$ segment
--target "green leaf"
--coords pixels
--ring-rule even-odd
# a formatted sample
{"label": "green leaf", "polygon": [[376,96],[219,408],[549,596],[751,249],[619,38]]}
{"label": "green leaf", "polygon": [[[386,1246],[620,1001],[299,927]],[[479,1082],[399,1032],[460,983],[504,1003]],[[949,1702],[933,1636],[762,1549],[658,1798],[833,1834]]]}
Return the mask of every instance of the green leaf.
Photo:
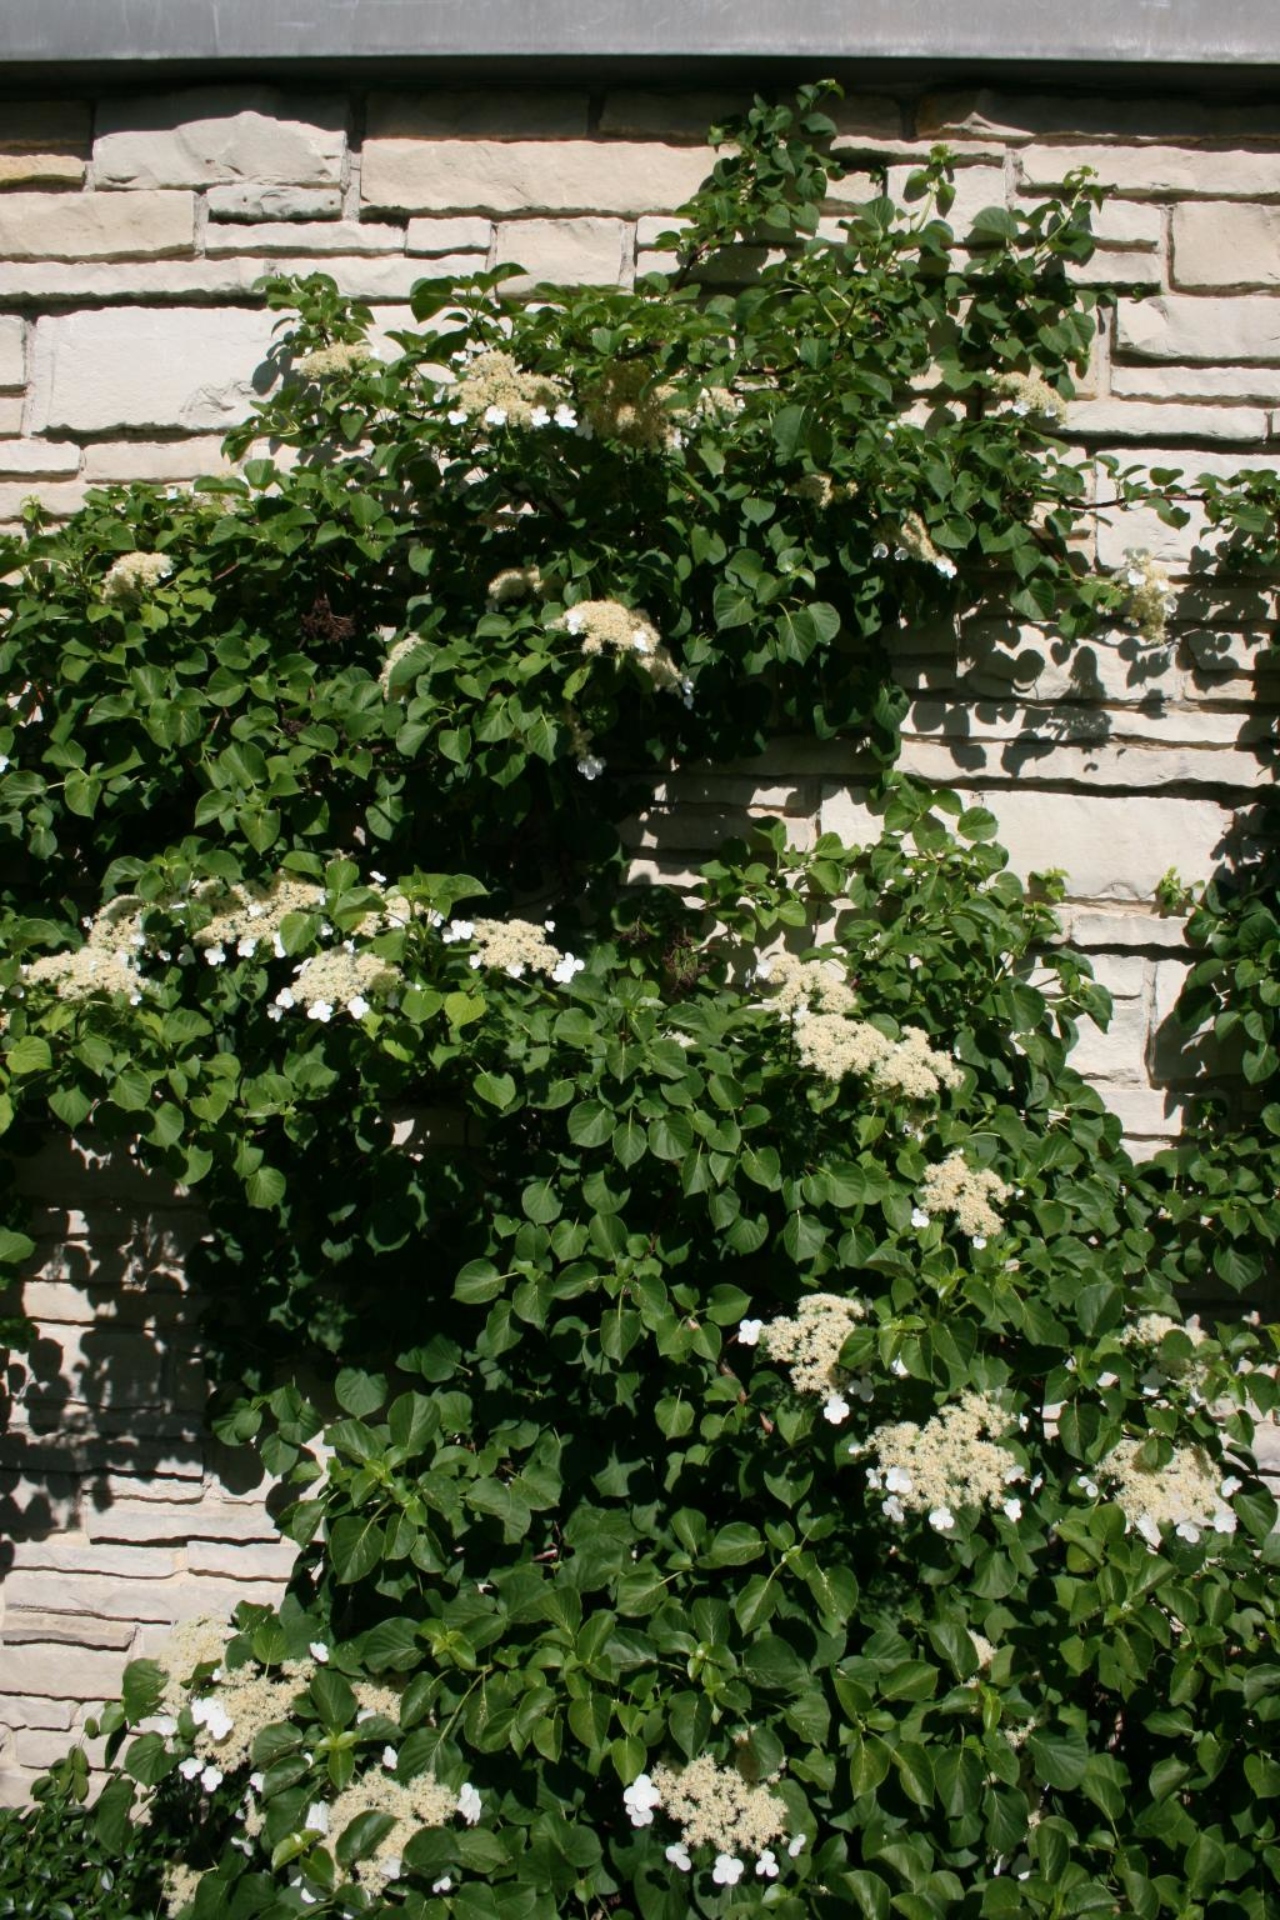
{"label": "green leaf", "polygon": [[503,1111],[515,1101],[517,1090],[515,1080],[507,1073],[494,1074],[483,1070],[474,1080],[474,1090],[479,1098]]}
{"label": "green leaf", "polygon": [[385,1405],[387,1393],[387,1382],[384,1375],[368,1373],[358,1369],[344,1369],[338,1374],[335,1386],[335,1395],[340,1406],[347,1412],[361,1419]]}

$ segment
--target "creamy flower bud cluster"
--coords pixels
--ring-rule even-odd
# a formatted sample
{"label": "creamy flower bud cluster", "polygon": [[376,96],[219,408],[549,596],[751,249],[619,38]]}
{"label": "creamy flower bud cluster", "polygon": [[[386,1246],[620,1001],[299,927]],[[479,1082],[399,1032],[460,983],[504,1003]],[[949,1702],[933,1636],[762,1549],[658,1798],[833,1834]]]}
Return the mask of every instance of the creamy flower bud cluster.
{"label": "creamy flower bud cluster", "polygon": [[528,567],[503,569],[489,581],[487,589],[487,604],[491,611],[543,592],[543,579],[539,568],[534,565]]}
{"label": "creamy flower bud cluster", "polygon": [[[401,638],[393,644],[384,658],[378,677],[378,684],[384,700],[392,698],[392,677],[398,665],[416,649],[422,647],[424,643],[420,635],[409,635]],[[410,691],[408,682],[398,690],[402,697]]]}
{"label": "creamy flower bud cluster", "polygon": [[555,984],[567,984],[586,964],[571,953],[562,953],[546,939],[544,929],[523,919],[514,918],[506,921],[479,919],[473,922],[453,922],[442,937],[448,942],[461,939],[474,941],[476,949],[471,958],[472,968],[489,967],[504,970],[511,978],[522,978],[528,972],[546,974]]}
{"label": "creamy flower bud cluster", "polygon": [[900,1039],[893,1042],[871,1023],[851,1020],[840,1015],[804,1012],[797,1017],[795,1031],[797,1050],[801,1063],[835,1082],[852,1073],[869,1079],[874,1086],[920,1100],[934,1098],[943,1087],[954,1088],[962,1083],[963,1075],[948,1056],[930,1047],[928,1037],[921,1029],[907,1028]]}
{"label": "creamy flower bud cluster", "polygon": [[336,343],[311,351],[296,362],[296,371],[306,378],[320,381],[353,371],[370,362],[374,356],[366,342]]}
{"label": "creamy flower bud cluster", "polygon": [[[904,518],[897,532],[893,556],[897,560],[914,560],[930,566],[945,578],[954,578],[957,570],[954,562],[938,550],[919,515],[911,513]],[[875,558],[888,558],[889,548],[886,540],[878,543],[874,551]]]}
{"label": "creamy flower bud cluster", "polygon": [[400,983],[400,976],[395,966],[371,953],[354,951],[348,944],[310,956],[299,968],[292,988],[282,990],[290,996],[287,1002],[277,995],[277,1004],[288,1006],[302,1003],[311,1018],[327,1022],[336,1007],[344,1007],[357,1019],[370,1010],[369,994],[393,992]]}
{"label": "creamy flower bud cluster", "polygon": [[553,424],[567,428],[577,427],[577,419],[562,383],[552,378],[522,370],[511,355],[495,348],[469,359],[454,385],[444,391],[452,406],[448,417],[453,425],[475,420],[489,426],[537,427]]}
{"label": "creamy flower bud cluster", "polygon": [[228,887],[216,885],[197,890],[197,901],[212,908],[210,921],[192,934],[192,945],[205,950],[211,964],[219,964],[231,951],[242,957],[250,957],[262,948],[268,948],[281,958],[284,950],[279,938],[281,926],[291,913],[316,913],[324,906],[325,890],[320,885],[280,874],[265,886],[247,882]]}
{"label": "creamy flower bud cluster", "polygon": [[140,599],[173,572],[172,563],[161,553],[134,551],[122,555],[113,562],[103,579],[101,591],[103,600],[113,604],[129,603]]}
{"label": "creamy flower bud cluster", "polygon": [[976,1238],[998,1233],[1004,1224],[991,1203],[1001,1203],[1010,1196],[1010,1188],[990,1169],[969,1167],[961,1153],[955,1152],[941,1162],[929,1167],[922,1182],[921,1207],[930,1215],[949,1212],[954,1215],[961,1231]]}
{"label": "creamy flower bud cluster", "polygon": [[634,660],[660,691],[681,691],[688,702],[692,684],[681,675],[677,664],[662,642],[657,630],[646,614],[614,600],[592,600],[579,603],[567,611],[557,625],[580,640],[581,652],[589,657],[610,653]]}
{"label": "creamy flower bud cluster", "polygon": [[326,1831],[338,1837],[352,1821],[367,1813],[385,1814],[395,1822],[369,1855],[356,1864],[352,1872],[357,1882],[375,1890],[401,1876],[403,1852],[415,1833],[425,1828],[438,1828],[458,1814],[470,1825],[480,1819],[481,1797],[469,1783],[457,1791],[445,1786],[428,1773],[402,1782],[387,1771],[394,1763],[394,1753],[389,1748],[383,1755],[384,1770],[372,1770],[356,1777],[327,1809]]}
{"label": "creamy flower bud cluster", "polygon": [[821,472],[802,475],[786,489],[789,494],[823,511],[838,502],[855,498],[858,491],[856,484],[835,482],[830,474]]}
{"label": "creamy flower bud cluster", "polygon": [[[866,1318],[867,1304],[857,1296],[842,1296],[820,1293],[802,1299],[794,1316],[781,1316],[758,1327],[757,1340],[766,1353],[786,1366],[795,1392],[824,1396],[824,1414],[834,1425],[847,1418],[850,1408],[843,1391],[851,1377],[839,1364],[839,1355],[854,1328]],[[739,1329],[739,1339],[749,1345],[756,1322],[744,1322]],[[867,1391],[860,1389],[861,1397],[870,1397]]]}
{"label": "creamy flower bud cluster", "polygon": [[841,1015],[852,1011],[857,1005],[856,997],[839,962],[828,959],[802,961],[785,949],[765,956],[756,966],[756,978],[767,981],[773,990],[771,1005],[781,1016],[793,1019],[812,1009],[826,1014]]}
{"label": "creamy flower bud cluster", "polygon": [[1234,1534],[1238,1519],[1227,1501],[1242,1483],[1235,1476],[1222,1477],[1221,1470],[1201,1448],[1191,1447],[1176,1448],[1166,1464],[1152,1469],[1138,1462],[1143,1442],[1126,1437],[1102,1461],[1096,1471],[1115,1480],[1114,1497],[1128,1521],[1155,1550],[1161,1545],[1163,1527],[1169,1527],[1182,1539],[1195,1545],[1205,1531]]}
{"label": "creamy flower bud cluster", "polygon": [[923,1425],[903,1421],[877,1429],[867,1442],[878,1463],[868,1471],[868,1486],[885,1495],[884,1510],[888,1518],[901,1523],[908,1511],[924,1513],[935,1530],[946,1533],[954,1529],[958,1509],[999,1508],[1012,1520],[1021,1518],[1021,1502],[1009,1489],[1025,1477],[1025,1469],[1001,1440],[1013,1424],[1009,1413],[988,1394],[972,1391],[945,1406]]}
{"label": "creamy flower bud cluster", "polygon": [[995,380],[995,390],[1007,403],[1010,412],[1018,416],[1038,415],[1052,419],[1059,424],[1065,424],[1067,416],[1067,403],[1042,375],[1035,373],[1008,372]]}
{"label": "creamy flower bud cluster", "polygon": [[1127,624],[1137,629],[1143,637],[1154,644],[1162,642],[1167,638],[1167,623],[1177,604],[1169,575],[1146,549],[1127,549],[1125,555],[1125,563],[1115,576],[1126,589],[1127,604],[1124,616]]}
{"label": "creamy flower bud cluster", "polygon": [[[660,1809],[681,1828],[681,1841],[666,1849],[667,1860],[683,1872],[692,1870],[691,1851],[705,1847],[717,1850],[712,1879],[719,1885],[735,1885],[745,1871],[744,1854],[757,1856],[756,1875],[767,1880],[777,1877],[778,1864],[771,1845],[786,1831],[787,1809],[781,1798],[770,1790],[771,1783],[750,1785],[735,1768],[722,1766],[704,1754],[678,1772],[660,1763],[651,1775],[641,1774],[622,1795],[632,1824],[638,1828],[652,1825],[655,1809]],[[788,1851],[793,1854],[800,1849],[794,1841]]]}
{"label": "creamy flower bud cluster", "polygon": [[256,1737],[267,1727],[286,1721],[299,1694],[307,1687],[316,1669],[310,1661],[287,1661],[275,1672],[265,1672],[249,1666],[223,1671],[214,1692],[197,1696],[188,1703],[196,1726],[194,1753],[226,1774],[248,1764]]}
{"label": "creamy flower bud cluster", "polygon": [[679,443],[674,433],[671,406],[674,390],[669,384],[654,383],[651,369],[639,360],[617,362],[586,390],[583,397],[584,427],[589,435],[610,438],[636,448],[662,449]]}
{"label": "creamy flower bud cluster", "polygon": [[41,956],[23,966],[21,977],[23,986],[48,987],[58,998],[70,1001],[84,1000],[100,995],[122,996],[132,1004],[139,1004],[147,984],[134,963],[132,955],[123,949],[113,953],[89,942],[77,950]]}

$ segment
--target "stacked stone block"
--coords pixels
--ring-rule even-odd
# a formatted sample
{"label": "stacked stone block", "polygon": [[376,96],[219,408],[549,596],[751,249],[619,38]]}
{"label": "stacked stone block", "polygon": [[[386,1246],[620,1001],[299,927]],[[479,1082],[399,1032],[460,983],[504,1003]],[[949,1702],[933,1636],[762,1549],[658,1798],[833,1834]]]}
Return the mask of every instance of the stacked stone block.
{"label": "stacked stone block", "polygon": [[[0,526],[34,493],[55,517],[73,512],[92,485],[140,478],[174,486],[225,469],[219,437],[269,384],[272,322],[253,289],[262,274],[323,272],[374,309],[379,337],[409,323],[408,296],[417,279],[517,261],[521,293],[540,280],[623,286],[666,261],[655,245],[711,163],[703,130],[742,104],[730,95],[552,88],[348,96],[236,86],[89,100],[24,101],[0,106]],[[1174,573],[1180,599],[1168,646],[1152,649],[1122,629],[1072,648],[993,605],[963,623],[903,633],[895,668],[910,696],[905,765],[992,807],[1016,868],[1066,870],[1066,930],[1116,997],[1111,1033],[1085,1031],[1079,1058],[1143,1152],[1176,1129],[1180,1096],[1198,1068],[1170,1015],[1187,964],[1180,920],[1157,913],[1153,893],[1168,868],[1195,884],[1246,840],[1277,704],[1272,596],[1214,582],[1203,522],[1172,531],[1151,514],[1099,515],[1081,553],[1103,569],[1146,546]],[[14,1385],[15,1406],[1,1451],[0,1794],[18,1798],[136,1654],[179,1617],[273,1594],[287,1564],[256,1488],[235,1489],[202,1437],[197,1305],[181,1277],[200,1216],[120,1169],[46,1166],[35,1174],[49,1200],[29,1300],[46,1338]],[[1085,165],[1113,189],[1085,281],[1119,285],[1067,428],[1104,504],[1109,483],[1098,456],[1217,473],[1277,464],[1280,442],[1280,109],[983,92],[843,101],[838,138],[854,169],[828,208],[826,230],[883,183],[897,196],[935,142],[950,146],[957,166],[953,224],[962,243],[983,206],[1031,207]],[[631,829],[638,873],[677,874],[760,814],[782,815],[799,845],[827,830],[867,835],[866,769],[848,747],[779,740],[761,763],[670,778]],[[744,250],[730,272],[749,275],[765,256]]]}

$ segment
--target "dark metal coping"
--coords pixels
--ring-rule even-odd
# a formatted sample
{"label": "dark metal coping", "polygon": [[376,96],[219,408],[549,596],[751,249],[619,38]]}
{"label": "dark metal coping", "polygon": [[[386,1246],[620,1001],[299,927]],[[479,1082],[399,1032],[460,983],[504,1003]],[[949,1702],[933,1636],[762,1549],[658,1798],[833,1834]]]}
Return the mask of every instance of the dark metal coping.
{"label": "dark metal coping", "polygon": [[28,79],[46,86],[99,78],[114,84],[163,75],[165,81],[239,73],[355,80],[366,77],[532,79],[552,77],[703,82],[709,78],[832,73],[863,86],[892,79],[923,82],[971,73],[990,79],[1105,82],[1150,90],[1206,84],[1216,91],[1261,89],[1280,69],[1280,7],[1271,0],[972,0],[673,0],[432,0],[1,0],[0,75],[10,87]]}

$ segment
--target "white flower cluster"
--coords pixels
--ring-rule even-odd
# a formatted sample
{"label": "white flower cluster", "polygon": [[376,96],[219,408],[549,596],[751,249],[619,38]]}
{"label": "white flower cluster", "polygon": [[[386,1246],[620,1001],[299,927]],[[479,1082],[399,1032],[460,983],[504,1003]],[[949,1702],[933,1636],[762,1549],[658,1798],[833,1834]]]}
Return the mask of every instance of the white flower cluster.
{"label": "white flower cluster", "polygon": [[567,611],[557,625],[580,640],[582,654],[592,658],[608,652],[635,661],[659,691],[681,693],[685,706],[692,706],[692,681],[682,674],[647,615],[613,600],[582,601]]}
{"label": "white flower cluster", "polygon": [[1222,1477],[1219,1467],[1198,1447],[1175,1448],[1168,1462],[1154,1469],[1139,1463],[1142,1442],[1126,1437],[1101,1462],[1096,1472],[1115,1479],[1115,1499],[1122,1509],[1128,1525],[1135,1527],[1153,1550],[1160,1548],[1163,1527],[1171,1527],[1178,1537],[1194,1545],[1206,1530],[1229,1535],[1237,1530],[1237,1516],[1227,1503],[1243,1483],[1235,1476]]}
{"label": "white flower cluster", "polygon": [[[667,1861],[683,1873],[692,1871],[692,1851],[704,1847],[716,1849],[712,1878],[716,1885],[735,1886],[746,1870],[743,1854],[756,1855],[756,1876],[766,1880],[777,1878],[780,1869],[773,1845],[786,1831],[787,1809],[781,1798],[769,1790],[771,1783],[750,1785],[735,1768],[718,1765],[710,1756],[699,1756],[678,1773],[660,1763],[651,1775],[642,1773],[623,1793],[624,1804],[634,1828],[650,1827],[658,1808],[681,1827],[681,1839],[665,1849]],[[786,1851],[794,1858],[804,1846],[804,1836],[794,1838]]]}
{"label": "white flower cluster", "polygon": [[[546,939],[544,929],[519,917],[503,921],[482,918],[475,921],[453,921],[441,935],[447,945],[459,941],[474,941],[476,948],[470,963],[475,970],[484,967],[499,968],[517,980],[529,972],[546,974],[555,984],[567,985],[586,964],[571,953],[562,953]],[[552,930],[554,923],[548,922],[545,930]]]}
{"label": "white flower cluster", "polygon": [[[1189,1356],[1181,1361],[1162,1362],[1158,1356],[1158,1350],[1167,1334],[1183,1333],[1194,1348],[1209,1344],[1209,1337],[1194,1316],[1184,1323],[1157,1312],[1139,1316],[1121,1335],[1124,1345],[1157,1349],[1157,1355],[1143,1371],[1140,1382],[1145,1398],[1158,1398],[1176,1379],[1187,1389],[1193,1403],[1201,1398],[1209,1369],[1209,1361],[1206,1357]],[[1099,1384],[1111,1384],[1100,1377]]]}
{"label": "white flower cluster", "polygon": [[80,949],[42,956],[24,965],[21,975],[22,987],[47,986],[62,1000],[84,1000],[101,995],[122,996],[135,1006],[141,1002],[147,983],[135,964],[133,955],[125,949],[109,951],[87,942]]}
{"label": "white flower cluster", "polygon": [[796,1018],[795,1035],[800,1062],[835,1082],[852,1073],[869,1079],[875,1087],[919,1100],[933,1099],[943,1087],[956,1088],[964,1078],[950,1057],[932,1048],[927,1035],[918,1028],[906,1028],[901,1038],[894,1042],[869,1022],[854,1021],[840,1015],[803,1012]]}
{"label": "white flower cluster", "polygon": [[785,949],[766,955],[757,962],[754,974],[774,989],[771,1005],[779,1015],[793,1020],[812,1009],[828,1014],[846,1014],[856,1007],[856,997],[839,962],[829,959],[802,961]]}
{"label": "white flower cluster", "polygon": [[113,562],[103,579],[101,591],[103,600],[113,604],[131,603],[141,598],[172,573],[172,563],[161,553],[134,551],[122,555]]}
{"label": "white flower cluster", "polygon": [[212,909],[210,921],[192,934],[192,945],[203,950],[209,965],[223,964],[231,952],[242,958],[251,957],[261,949],[268,949],[278,957],[285,955],[280,930],[289,914],[317,913],[323,906],[326,894],[322,886],[280,873],[268,885],[246,882],[228,886],[213,882],[196,890],[197,902]]}
{"label": "white flower cluster", "polygon": [[496,349],[461,355],[464,367],[454,386],[444,390],[443,397],[453,402],[447,416],[450,424],[459,425],[479,421],[489,427],[541,428],[552,425],[569,431],[578,428],[577,415],[562,384],[551,377],[523,371],[510,354]]}
{"label": "white flower cluster", "polygon": [[312,351],[296,361],[296,371],[308,379],[319,381],[353,371],[371,361],[374,356],[366,342],[352,343],[335,343]]}
{"label": "white flower cluster", "polygon": [[1126,589],[1127,599],[1125,618],[1127,624],[1137,629],[1145,639],[1154,644],[1164,642],[1167,636],[1167,623],[1177,604],[1170,577],[1146,549],[1127,549],[1124,557],[1125,563],[1115,576]]}
{"label": "white flower cluster", "polygon": [[541,593],[543,588],[542,576],[539,568],[534,565],[521,568],[505,568],[490,580],[486,591],[488,610],[495,611],[505,605],[522,600],[531,595]]}
{"label": "white flower cluster", "polygon": [[680,444],[674,427],[670,405],[674,390],[670,385],[654,382],[651,369],[641,360],[617,361],[586,390],[583,403],[585,431],[589,437],[602,436],[636,448],[662,449]]}
{"label": "white flower cluster", "polygon": [[366,1813],[386,1814],[395,1822],[372,1851],[352,1869],[355,1880],[375,1891],[401,1877],[403,1851],[416,1832],[426,1828],[439,1828],[456,1815],[474,1826],[482,1814],[482,1797],[469,1781],[456,1791],[441,1784],[430,1772],[404,1782],[390,1775],[398,1760],[394,1750],[388,1747],[382,1754],[382,1768],[357,1775],[332,1803],[314,1802],[308,1812],[306,1824],[311,1831],[338,1836],[355,1820]]}
{"label": "white flower cluster", "polygon": [[275,997],[274,1007],[285,1012],[301,1005],[311,1019],[328,1024],[337,1008],[342,1007],[354,1018],[361,1019],[371,1010],[370,993],[391,993],[399,986],[401,977],[394,966],[370,952],[358,952],[350,940],[341,946],[308,957],[296,967],[294,985],[281,988]]}
{"label": "white flower cluster", "polygon": [[951,1211],[961,1230],[983,1245],[987,1236],[999,1232],[1004,1224],[991,1202],[1002,1202],[1009,1197],[1010,1189],[991,1169],[971,1169],[959,1151],[927,1169],[922,1186],[921,1207],[928,1216]]}
{"label": "white flower cluster", "polygon": [[971,1391],[945,1406],[923,1425],[904,1421],[875,1430],[866,1446],[857,1443],[849,1450],[857,1455],[869,1448],[876,1456],[878,1465],[868,1470],[868,1486],[885,1495],[884,1512],[889,1519],[902,1523],[908,1510],[923,1513],[938,1533],[953,1531],[958,1509],[997,1507],[1013,1522],[1021,1519],[1022,1503],[1009,1489],[1025,1478],[1025,1469],[1001,1440],[1012,1425],[1011,1417],[989,1394]]}
{"label": "white flower cluster", "polygon": [[995,391],[1007,402],[1010,413],[1022,417],[1037,415],[1052,419],[1059,425],[1065,424],[1067,416],[1067,403],[1061,394],[1039,373],[1009,372],[998,377],[994,383]]}
{"label": "white flower cluster", "polygon": [[803,474],[787,488],[787,493],[822,511],[840,501],[856,498],[858,490],[855,483],[836,483],[830,475],[824,472]]}
{"label": "white flower cluster", "polygon": [[[866,1317],[867,1305],[860,1297],[818,1293],[801,1300],[794,1317],[780,1316],[771,1321],[744,1320],[738,1327],[739,1343],[746,1345],[760,1344],[767,1353],[787,1366],[793,1388],[799,1394],[823,1395],[825,1419],[839,1425],[852,1411],[845,1395],[851,1376],[839,1366],[839,1355],[852,1330]],[[860,1376],[851,1389],[860,1398],[867,1401],[873,1396],[869,1381]]]}

